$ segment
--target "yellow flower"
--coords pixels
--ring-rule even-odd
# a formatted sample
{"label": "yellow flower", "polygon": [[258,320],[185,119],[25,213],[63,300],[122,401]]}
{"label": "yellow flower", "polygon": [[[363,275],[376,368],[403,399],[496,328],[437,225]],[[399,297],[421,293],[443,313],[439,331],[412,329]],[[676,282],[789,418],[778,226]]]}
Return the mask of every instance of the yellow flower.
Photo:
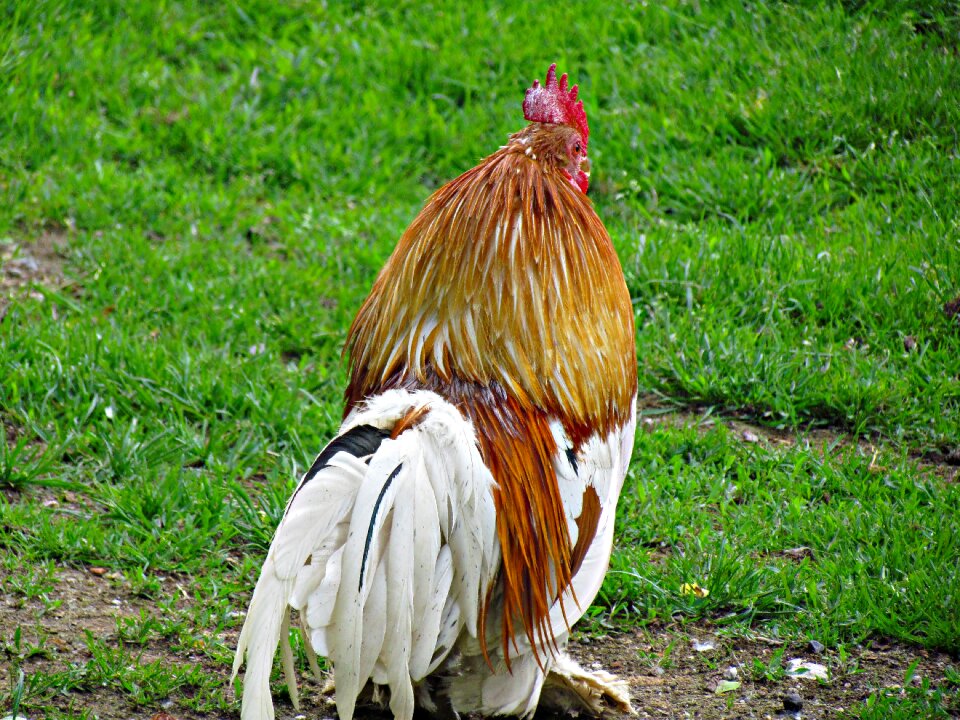
{"label": "yellow flower", "polygon": [[706,598],[709,594],[709,590],[701,586],[695,582],[691,583],[685,583],[681,585],[680,590],[681,595],[693,595],[699,598]]}

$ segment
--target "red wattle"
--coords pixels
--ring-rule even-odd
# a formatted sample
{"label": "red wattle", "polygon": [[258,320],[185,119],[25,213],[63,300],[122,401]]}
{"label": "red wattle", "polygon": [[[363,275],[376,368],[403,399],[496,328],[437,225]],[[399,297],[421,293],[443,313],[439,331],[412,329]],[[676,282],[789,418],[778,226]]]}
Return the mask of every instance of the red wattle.
{"label": "red wattle", "polygon": [[589,185],[589,176],[585,173],[581,171],[577,173],[577,175],[574,181],[581,191],[585,194],[587,193]]}
{"label": "red wattle", "polygon": [[585,194],[587,193],[589,185],[589,176],[582,171],[579,171],[575,177],[570,174],[566,169],[562,169],[561,171],[565,177],[569,180],[572,185],[577,188]]}

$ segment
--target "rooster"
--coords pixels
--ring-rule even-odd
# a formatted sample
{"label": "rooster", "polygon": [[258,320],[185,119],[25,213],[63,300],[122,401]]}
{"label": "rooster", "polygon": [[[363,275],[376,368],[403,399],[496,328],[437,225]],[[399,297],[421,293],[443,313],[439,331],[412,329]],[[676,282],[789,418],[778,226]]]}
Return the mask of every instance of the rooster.
{"label": "rooster", "polygon": [[233,673],[246,661],[242,703],[243,719],[274,718],[269,681],[278,644],[291,700],[298,703],[289,631],[291,609],[297,610],[310,666],[320,676],[317,654],[331,661],[338,716],[351,720],[359,702],[384,701],[398,720],[410,720],[416,708],[451,718],[462,712],[530,716],[539,704],[597,715],[608,709],[631,710],[626,684],[606,672],[582,670],[564,651],[572,625],[584,614],[600,588],[611,554],[616,504],[630,459],[634,437],[637,376],[632,305],[612,242],[586,194],[589,185],[588,124],[582,102],[555,65],[526,91],[523,108],[528,125],[488,158],[434,193],[403,235],[349,329],[346,346],[351,370],[340,434],[322,451],[296,488],[272,541],[240,635]]}

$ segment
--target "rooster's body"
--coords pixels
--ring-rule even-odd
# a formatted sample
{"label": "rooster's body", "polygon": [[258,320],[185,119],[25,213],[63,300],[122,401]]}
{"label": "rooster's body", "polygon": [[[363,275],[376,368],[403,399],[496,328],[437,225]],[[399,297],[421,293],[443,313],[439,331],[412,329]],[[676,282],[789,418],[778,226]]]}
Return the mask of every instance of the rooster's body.
{"label": "rooster's body", "polygon": [[562,652],[571,626],[582,616],[600,588],[612,548],[615,508],[632,449],[635,418],[636,368],[632,306],[611,241],[587,197],[587,125],[582,105],[551,66],[545,87],[535,83],[524,103],[525,117],[533,122],[490,157],[434,194],[400,241],[353,324],[348,341],[352,371],[342,429],[302,479],[273,540],[242,631],[235,668],[246,658],[243,718],[273,718],[269,679],[278,642],[292,695],[296,687],[286,630],[290,608],[298,609],[308,648],[333,662],[339,717],[349,720],[364,688],[387,698],[396,718],[410,720],[415,707],[441,713],[530,714],[540,700],[597,713],[609,705],[630,708],[625,688],[606,673],[585,673]]}

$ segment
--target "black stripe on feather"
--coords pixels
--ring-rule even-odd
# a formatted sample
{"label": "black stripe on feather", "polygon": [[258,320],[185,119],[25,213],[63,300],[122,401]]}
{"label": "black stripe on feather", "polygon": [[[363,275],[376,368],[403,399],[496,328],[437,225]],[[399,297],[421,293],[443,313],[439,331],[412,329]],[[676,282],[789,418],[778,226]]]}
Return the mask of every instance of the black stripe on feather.
{"label": "black stripe on feather", "polygon": [[386,492],[394,480],[402,469],[402,463],[395,467],[383,485],[374,506],[367,532],[363,553],[358,586],[358,593],[362,590],[366,565],[375,527],[376,521],[382,501]]}
{"label": "black stripe on feather", "polygon": [[322,470],[329,465],[334,455],[339,452],[346,452],[358,459],[376,452],[382,442],[390,436],[390,432],[367,424],[353,427],[345,433],[337,437],[328,444],[316,459],[301,481],[300,487],[308,483]]}

